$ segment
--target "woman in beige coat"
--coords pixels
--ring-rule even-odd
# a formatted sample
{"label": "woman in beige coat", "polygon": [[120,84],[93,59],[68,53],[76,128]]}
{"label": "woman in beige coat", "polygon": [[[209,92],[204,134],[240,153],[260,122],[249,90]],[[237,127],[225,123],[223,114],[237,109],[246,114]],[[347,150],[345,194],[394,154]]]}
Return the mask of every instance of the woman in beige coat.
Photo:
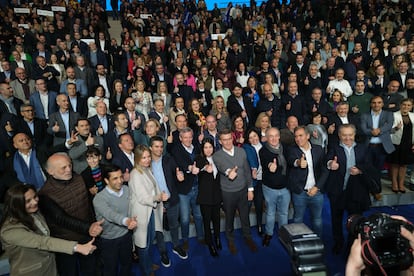
{"label": "woman in beige coat", "polygon": [[150,275],[152,271],[152,262],[150,258],[149,249],[155,237],[155,231],[162,231],[162,218],[163,206],[162,201],[166,201],[169,196],[165,193],[160,191],[150,168],[151,162],[151,154],[149,148],[143,145],[138,145],[135,149],[134,154],[135,166],[130,174],[129,185],[131,194],[130,199],[130,215],[137,218],[138,225],[134,232],[133,237],[134,243],[137,248],[140,261],[139,263],[144,275]]}
{"label": "woman in beige coat", "polygon": [[90,254],[97,248],[93,245],[94,239],[86,244],[81,245],[75,241],[71,241],[50,237],[50,232],[45,220],[38,210],[38,197],[35,187],[31,185],[18,184],[9,189],[6,196],[3,220],[1,224],[0,236],[10,263],[10,275],[28,276],[39,275],[58,276],[57,272],[54,252],[73,254],[77,252],[86,255]]}

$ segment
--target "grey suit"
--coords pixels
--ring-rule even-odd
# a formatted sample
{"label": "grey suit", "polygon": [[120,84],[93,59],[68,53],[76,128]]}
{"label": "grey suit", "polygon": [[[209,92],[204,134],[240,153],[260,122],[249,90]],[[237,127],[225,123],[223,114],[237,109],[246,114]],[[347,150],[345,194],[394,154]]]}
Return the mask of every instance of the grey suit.
{"label": "grey suit", "polygon": [[[49,115],[49,125],[47,131],[49,134],[53,135],[53,146],[55,147],[59,145],[64,145],[66,141],[66,128],[61,115],[59,111]],[[69,134],[75,127],[75,125],[77,121],[80,117],[79,113],[75,112],[69,111]],[[56,122],[58,122],[57,123],[59,127],[59,131],[55,133],[52,129]]]}
{"label": "grey suit", "polygon": [[[381,129],[380,135],[377,137],[380,139],[385,151],[389,154],[395,150],[395,148],[391,140],[391,136],[390,136],[393,123],[393,113],[389,111],[382,110],[380,115],[378,127]],[[364,134],[367,138],[365,143],[369,144],[372,137],[371,131],[373,128],[373,121],[372,116],[370,111],[369,113],[365,113],[361,115],[361,129]]]}
{"label": "grey suit", "polygon": [[[27,99],[25,94],[23,88],[22,84],[20,83],[18,79],[16,79],[10,82],[10,84],[13,90],[13,96],[21,100],[25,103],[29,103],[29,99]],[[32,95],[35,91],[35,81],[31,79],[27,79],[27,83],[29,87],[30,95]]]}
{"label": "grey suit", "polygon": [[[79,174],[81,174],[83,170],[87,168],[88,164],[87,164],[85,152],[86,152],[88,148],[86,145],[85,140],[87,140],[79,136],[79,140],[73,144],[71,148],[69,149],[68,153],[72,160],[73,167],[73,171]],[[102,154],[104,151],[104,145],[103,138],[100,136],[93,136],[94,140],[94,146],[98,148]]]}

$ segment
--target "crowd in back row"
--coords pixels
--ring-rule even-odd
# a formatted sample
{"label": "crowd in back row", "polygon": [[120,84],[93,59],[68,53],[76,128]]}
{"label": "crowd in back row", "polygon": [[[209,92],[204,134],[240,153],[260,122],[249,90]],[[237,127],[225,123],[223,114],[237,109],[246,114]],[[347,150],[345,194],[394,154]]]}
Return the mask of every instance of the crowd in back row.
{"label": "crowd in back row", "polygon": [[[170,2],[147,1],[143,3],[122,1],[120,9],[122,26],[121,45],[108,35],[107,15],[99,4],[70,2],[65,13],[56,11],[53,18],[13,14],[14,3],[2,10],[0,49],[0,169],[2,173],[1,194],[16,181],[33,184],[42,196],[40,202],[53,236],[83,242],[103,231],[100,240],[111,250],[116,243],[125,245],[127,253],[132,229],[143,272],[150,275],[152,262],[148,257],[149,240],[156,236],[163,266],[170,266],[159,221],[164,207],[172,236],[173,252],[183,259],[187,258],[186,248],[191,211],[194,218],[198,238],[205,240],[213,257],[222,246],[218,234],[221,203],[226,214],[226,234],[230,251],[235,254],[233,223],[235,210],[239,209],[244,239],[251,250],[257,250],[250,233],[248,217],[248,200],[254,200],[258,229],[262,233],[263,200],[266,205],[266,227],[262,245],[268,246],[272,236],[277,211],[279,227],[287,222],[287,210],[291,199],[295,210],[294,221],[301,222],[307,207],[311,212],[313,230],[321,235],[323,192],[327,192],[331,201],[332,222],[336,254],[343,248],[342,220],[343,212],[360,213],[370,207],[369,191],[380,201],[379,174],[388,157],[394,193],[405,192],[406,165],[413,162],[412,156],[414,116],[412,112],[414,94],[414,43],[411,35],[412,5],[408,3],[322,3],[320,10],[312,2],[280,5],[278,1],[269,1],[261,6],[241,7],[230,3],[223,15],[217,7],[207,13],[204,1]],[[122,200],[116,201],[121,214],[114,223],[93,222],[92,199],[98,221],[114,215],[99,211],[103,201],[114,195],[124,200],[130,193],[130,208]],[[57,258],[58,270],[70,274],[75,267],[73,258],[61,253]],[[79,219],[91,222],[91,226],[73,220],[69,231],[61,219],[65,212]],[[112,252],[101,251],[106,264],[115,266]],[[178,242],[178,213],[180,218],[183,246]],[[91,206],[91,212],[77,212],[82,203]],[[31,230],[43,224],[42,218],[36,218]],[[99,163],[117,165],[106,172]],[[34,2],[30,8],[49,8],[44,4]],[[81,262],[81,268],[90,269],[93,262]],[[165,37],[158,42],[151,42],[154,36]],[[213,221],[214,237],[210,232],[209,221]],[[78,206],[73,205],[73,197],[80,198]],[[28,28],[16,24],[29,21]],[[121,185],[124,181],[129,183],[129,189]],[[143,19],[140,14],[153,14]],[[374,183],[369,187],[361,183]]]}

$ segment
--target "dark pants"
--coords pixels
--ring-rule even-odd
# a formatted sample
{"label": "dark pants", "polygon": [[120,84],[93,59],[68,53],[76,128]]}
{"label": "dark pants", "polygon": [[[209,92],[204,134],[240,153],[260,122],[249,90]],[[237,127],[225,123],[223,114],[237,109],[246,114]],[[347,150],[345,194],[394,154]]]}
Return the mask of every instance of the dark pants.
{"label": "dark pants", "polygon": [[103,264],[103,276],[122,275],[131,275],[131,264],[132,260],[131,256],[133,245],[131,232],[128,233],[118,238],[112,239],[100,239],[100,245],[101,257]]}
{"label": "dark pants", "polygon": [[[263,185],[261,180],[258,180],[256,185],[254,187],[254,196],[253,203],[255,207],[256,218],[257,222],[257,226],[261,226],[263,222],[263,207],[264,201],[263,190],[262,185]],[[249,202],[249,209],[251,208],[252,204],[252,202]]]}
{"label": "dark pants", "polygon": [[251,238],[250,226],[249,217],[249,211],[247,195],[247,189],[242,190],[237,192],[228,192],[222,191],[223,206],[225,213],[225,227],[226,235],[227,239],[233,241],[234,239],[234,219],[236,210],[238,210],[240,218],[241,223],[242,231],[244,238]]}
{"label": "dark pants", "polygon": [[[179,220],[178,222],[179,216],[179,204],[177,204],[173,206],[169,206],[169,203],[166,207],[166,213],[163,214],[167,216],[169,229],[173,246],[174,247],[178,246],[179,244]],[[160,252],[166,252],[166,247],[163,232],[156,231],[156,238],[157,246]]]}
{"label": "dark pants", "polygon": [[200,204],[201,213],[203,218],[204,232],[205,242],[208,244],[212,244],[213,241],[212,236],[210,225],[211,222],[213,226],[213,232],[215,237],[218,238],[220,234],[220,205],[208,205]]}
{"label": "dark pants", "polygon": [[76,253],[72,255],[61,253],[56,253],[56,263],[59,275],[62,276],[76,276],[81,274],[83,276],[96,276],[96,253],[91,254],[86,256]]}
{"label": "dark pants", "polygon": [[369,144],[368,151],[368,157],[372,165],[379,170],[382,170],[383,167],[386,159],[387,154],[384,149],[382,144]]}

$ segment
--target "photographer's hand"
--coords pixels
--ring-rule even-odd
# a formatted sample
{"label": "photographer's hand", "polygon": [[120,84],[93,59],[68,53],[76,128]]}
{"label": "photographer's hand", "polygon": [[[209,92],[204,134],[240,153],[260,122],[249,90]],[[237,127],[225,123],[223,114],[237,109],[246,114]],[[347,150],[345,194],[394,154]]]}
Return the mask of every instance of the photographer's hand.
{"label": "photographer's hand", "polygon": [[346,266],[346,270],[345,275],[348,276],[361,275],[361,271],[365,269],[365,267],[361,254],[362,249],[361,242],[361,238],[360,234],[358,234],[358,238],[354,240],[354,241],[349,254]]}

